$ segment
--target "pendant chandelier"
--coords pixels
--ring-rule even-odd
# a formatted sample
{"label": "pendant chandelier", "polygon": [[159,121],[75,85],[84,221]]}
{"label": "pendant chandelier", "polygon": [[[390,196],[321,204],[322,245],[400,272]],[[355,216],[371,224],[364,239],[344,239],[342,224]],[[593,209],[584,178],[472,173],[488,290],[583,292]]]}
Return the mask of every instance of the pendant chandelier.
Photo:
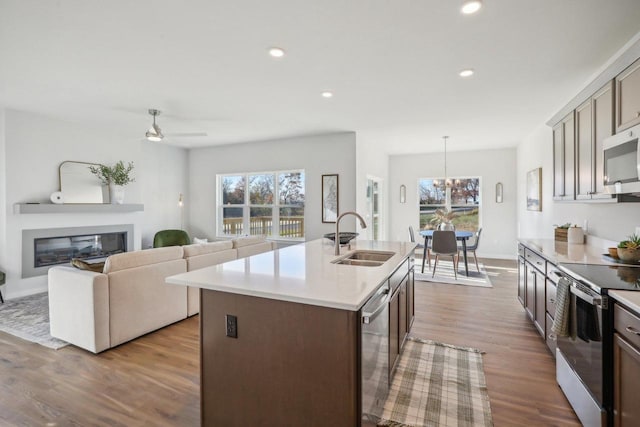
{"label": "pendant chandelier", "polygon": [[[448,179],[447,170],[447,141],[449,137],[450,136],[443,136],[444,144],[444,181],[445,187],[449,188],[453,185],[452,184],[451,180]],[[440,183],[439,180],[434,180],[433,183],[434,186],[439,186]]]}

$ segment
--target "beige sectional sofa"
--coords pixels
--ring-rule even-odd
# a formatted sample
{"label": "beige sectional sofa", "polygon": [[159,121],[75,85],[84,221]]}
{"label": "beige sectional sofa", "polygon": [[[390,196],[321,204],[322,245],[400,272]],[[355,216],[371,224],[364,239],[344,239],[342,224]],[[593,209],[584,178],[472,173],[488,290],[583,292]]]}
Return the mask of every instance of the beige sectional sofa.
{"label": "beige sectional sofa", "polygon": [[147,333],[184,319],[199,312],[199,289],[165,284],[165,277],[273,250],[276,244],[259,237],[246,237],[227,241],[150,249],[119,254],[108,257],[102,274],[66,266],[58,266],[50,268],[48,276],[50,323],[51,335],[92,352],[97,353],[131,340]]}

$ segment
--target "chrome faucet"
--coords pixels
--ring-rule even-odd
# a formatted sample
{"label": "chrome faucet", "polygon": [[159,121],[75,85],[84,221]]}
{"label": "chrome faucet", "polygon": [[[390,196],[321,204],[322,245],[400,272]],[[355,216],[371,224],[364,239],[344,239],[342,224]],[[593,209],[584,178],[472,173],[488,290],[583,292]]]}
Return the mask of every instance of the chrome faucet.
{"label": "chrome faucet", "polygon": [[340,221],[344,216],[349,215],[354,215],[359,219],[361,227],[366,230],[367,225],[363,218],[357,213],[353,211],[347,211],[338,216],[336,221],[335,234],[335,248],[334,255],[340,255],[340,246],[339,229],[339,225]]}

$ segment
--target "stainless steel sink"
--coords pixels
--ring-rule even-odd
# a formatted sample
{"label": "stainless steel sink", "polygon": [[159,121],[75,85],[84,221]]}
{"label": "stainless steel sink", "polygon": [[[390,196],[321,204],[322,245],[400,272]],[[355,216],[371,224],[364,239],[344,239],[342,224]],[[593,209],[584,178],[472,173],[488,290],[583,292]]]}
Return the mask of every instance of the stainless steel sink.
{"label": "stainless steel sink", "polygon": [[332,263],[345,265],[377,267],[383,264],[396,254],[394,252],[380,251],[357,250],[332,261]]}

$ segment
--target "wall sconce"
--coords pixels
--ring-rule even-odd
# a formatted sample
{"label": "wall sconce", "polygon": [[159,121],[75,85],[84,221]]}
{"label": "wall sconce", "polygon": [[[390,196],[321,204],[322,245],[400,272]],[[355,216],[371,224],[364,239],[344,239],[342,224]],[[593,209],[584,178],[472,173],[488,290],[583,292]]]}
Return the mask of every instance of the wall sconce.
{"label": "wall sconce", "polygon": [[404,184],[400,186],[400,203],[406,203],[406,187]]}
{"label": "wall sconce", "polygon": [[503,203],[503,184],[499,182],[496,184],[495,191],[495,199],[496,203]]}
{"label": "wall sconce", "polygon": [[183,193],[179,193],[178,205],[180,212],[180,229],[184,229],[184,200]]}

